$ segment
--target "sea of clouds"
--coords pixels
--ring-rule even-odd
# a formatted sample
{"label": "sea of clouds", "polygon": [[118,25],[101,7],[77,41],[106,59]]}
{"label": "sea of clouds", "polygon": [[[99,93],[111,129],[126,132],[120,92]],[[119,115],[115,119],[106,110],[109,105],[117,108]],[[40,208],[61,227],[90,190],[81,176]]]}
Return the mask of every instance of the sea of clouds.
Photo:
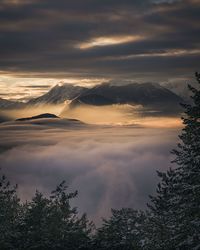
{"label": "sea of clouds", "polygon": [[106,217],[110,215],[110,208],[118,209],[124,207],[130,207],[138,209],[144,209],[148,200],[148,194],[154,194],[158,180],[156,170],[164,171],[172,166],[170,162],[172,158],[170,151],[175,146],[179,129],[175,128],[151,128],[136,126],[89,126],[61,128],[50,128],[34,125],[23,125],[6,126],[1,125],[0,128],[1,139],[0,144],[1,151],[0,158],[0,166],[2,170],[15,185],[16,182],[19,186],[18,191],[20,196],[23,200],[30,199],[37,189],[48,195],[62,180],[65,179],[70,191],[77,190],[79,193],[78,198],[73,201],[73,205],[77,206],[81,213],[86,212],[90,218],[99,224],[102,217]]}

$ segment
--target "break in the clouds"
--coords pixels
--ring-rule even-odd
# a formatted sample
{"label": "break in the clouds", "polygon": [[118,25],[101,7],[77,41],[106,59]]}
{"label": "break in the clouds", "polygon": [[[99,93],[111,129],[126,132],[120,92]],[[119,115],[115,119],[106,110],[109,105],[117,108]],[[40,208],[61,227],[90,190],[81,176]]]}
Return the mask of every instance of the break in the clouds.
{"label": "break in the clouds", "polygon": [[110,78],[134,78],[141,77],[151,79],[158,78],[167,79],[179,76],[187,76],[199,69],[200,63],[200,20],[199,16],[200,8],[200,2],[195,0],[169,1],[147,0],[142,1],[136,0],[83,0],[71,0],[67,1],[61,0],[28,1],[18,0],[3,0],[0,4],[0,70],[2,74],[46,77],[62,77],[67,76],[93,78],[105,77]]}

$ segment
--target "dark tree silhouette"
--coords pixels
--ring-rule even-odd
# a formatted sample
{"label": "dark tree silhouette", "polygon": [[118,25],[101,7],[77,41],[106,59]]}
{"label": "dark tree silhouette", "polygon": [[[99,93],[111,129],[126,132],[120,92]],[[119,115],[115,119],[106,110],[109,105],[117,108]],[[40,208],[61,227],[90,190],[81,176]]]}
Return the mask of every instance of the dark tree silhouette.
{"label": "dark tree silhouette", "polygon": [[[174,162],[177,167],[173,170],[171,169],[165,173],[158,173],[161,178],[161,181],[158,186],[156,196],[151,197],[150,211],[145,224],[146,229],[145,231],[147,236],[145,246],[146,244],[147,249],[158,249],[196,250],[200,249],[200,90],[188,85],[189,89],[192,93],[192,104],[181,104],[185,109],[182,119],[183,121],[184,127],[180,136],[179,135],[180,141],[176,150],[171,151],[175,157]],[[200,74],[196,73],[197,82],[200,84]],[[151,231],[147,229],[151,227]]]}

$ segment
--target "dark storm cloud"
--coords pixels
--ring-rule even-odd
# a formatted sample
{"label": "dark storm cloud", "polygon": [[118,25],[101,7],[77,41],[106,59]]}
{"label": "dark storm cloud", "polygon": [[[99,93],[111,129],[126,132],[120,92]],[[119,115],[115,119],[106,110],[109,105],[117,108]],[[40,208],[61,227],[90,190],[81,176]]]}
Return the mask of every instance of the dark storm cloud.
{"label": "dark storm cloud", "polygon": [[[64,72],[73,75],[97,76],[101,75],[110,76],[120,75],[129,77],[142,72],[164,74],[168,73],[172,75],[192,72],[200,67],[200,48],[199,44],[200,36],[199,14],[200,10],[200,3],[194,0],[172,1],[162,1],[104,0],[100,1],[94,0],[73,0],[66,1],[62,0],[56,1],[51,0],[37,1],[20,1],[16,2],[7,0],[0,3],[0,71],[26,72],[35,72],[39,74],[51,72],[57,75]],[[100,38],[103,42],[107,38],[113,39],[110,43],[99,46],[95,45],[95,40]],[[121,38],[134,37],[128,40]]]}

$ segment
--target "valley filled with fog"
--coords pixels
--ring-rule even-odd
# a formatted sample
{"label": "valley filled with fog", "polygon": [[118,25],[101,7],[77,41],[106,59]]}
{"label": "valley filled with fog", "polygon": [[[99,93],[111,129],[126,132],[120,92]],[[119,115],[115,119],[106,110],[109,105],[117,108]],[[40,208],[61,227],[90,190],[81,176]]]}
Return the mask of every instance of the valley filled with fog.
{"label": "valley filled with fog", "polygon": [[[171,166],[171,157],[170,152],[178,140],[177,136],[181,128],[181,122],[178,116],[162,116],[154,110],[148,110],[138,106],[123,105],[93,106],[86,105],[70,109],[66,103],[62,105],[48,105],[40,107],[4,111],[3,115],[9,117],[9,121],[0,124],[0,163],[2,170],[12,182],[19,185],[18,191],[22,200],[29,199],[37,189],[47,194],[58,184],[65,179],[71,190],[78,190],[79,194],[74,203],[78,208],[80,212],[86,212],[90,218],[98,224],[101,218],[109,216],[111,208],[131,207],[136,208],[144,208],[148,201],[148,195],[154,193],[158,179],[155,170],[165,170]],[[57,118],[47,118],[16,121],[17,118],[27,117],[50,111],[57,115]]]}

